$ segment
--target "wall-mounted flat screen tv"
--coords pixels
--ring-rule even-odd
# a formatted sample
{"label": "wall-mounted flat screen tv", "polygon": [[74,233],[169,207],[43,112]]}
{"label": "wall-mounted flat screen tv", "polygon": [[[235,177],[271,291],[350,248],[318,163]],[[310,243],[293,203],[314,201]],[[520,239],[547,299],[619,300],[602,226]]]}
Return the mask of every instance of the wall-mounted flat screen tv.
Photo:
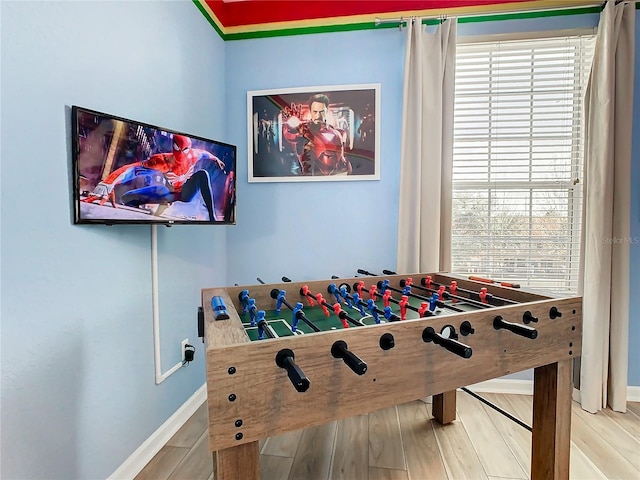
{"label": "wall-mounted flat screen tv", "polygon": [[235,185],[236,147],[226,143],[126,119],[72,105],[72,155],[75,219],[75,224],[235,224]]}

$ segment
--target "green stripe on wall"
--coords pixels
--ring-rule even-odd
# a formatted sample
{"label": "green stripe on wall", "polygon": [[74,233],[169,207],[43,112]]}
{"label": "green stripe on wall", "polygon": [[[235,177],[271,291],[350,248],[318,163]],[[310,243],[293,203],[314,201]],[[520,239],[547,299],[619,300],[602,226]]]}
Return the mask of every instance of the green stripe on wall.
{"label": "green stripe on wall", "polygon": [[198,0],[192,0],[195,5],[198,9],[204,16],[223,40],[226,40],[224,35],[217,24],[211,17],[206,9],[202,6],[200,1]]}
{"label": "green stripe on wall", "polygon": [[[224,41],[266,38],[274,37],[326,33],[393,28],[398,28],[399,23],[386,23],[376,26],[374,22],[367,22],[347,24],[290,28],[261,31],[224,34],[202,6],[198,0],[192,0],[218,33]],[[471,23],[539,18],[600,13],[605,5],[601,6],[567,9],[498,14],[490,15],[458,16],[458,24]],[[426,25],[436,25],[442,21],[437,18],[422,21]],[[636,3],[636,9],[640,9],[640,3]]]}
{"label": "green stripe on wall", "polygon": [[245,32],[229,34],[225,35],[225,40],[238,40],[298,35],[304,35],[322,33],[329,33],[349,31],[370,30],[377,28],[397,28],[397,25],[381,25],[376,27],[374,22],[360,23],[337,25],[303,27],[265,31],[253,32]]}
{"label": "green stripe on wall", "polygon": [[600,13],[604,7],[590,7],[570,9],[533,12],[511,13],[470,17],[465,17],[459,18],[458,23],[472,23],[490,21],[497,21],[523,19],[540,18],[561,16]]}

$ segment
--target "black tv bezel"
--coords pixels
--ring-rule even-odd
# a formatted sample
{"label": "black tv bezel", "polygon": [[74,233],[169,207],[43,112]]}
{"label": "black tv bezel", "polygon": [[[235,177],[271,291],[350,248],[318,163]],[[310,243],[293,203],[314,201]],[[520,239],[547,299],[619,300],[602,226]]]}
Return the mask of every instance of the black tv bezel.
{"label": "black tv bezel", "polygon": [[[71,156],[72,170],[74,225],[158,225],[162,226],[183,225],[236,225],[235,181],[237,183],[237,146],[229,143],[160,126],[111,114],[76,105],[71,105],[71,143],[72,151]],[[190,138],[232,149],[233,153],[233,165],[229,171],[234,173],[234,199],[231,216],[231,220],[191,220],[169,219],[148,220],[142,219],[82,219],[80,213],[80,205],[81,201],[80,194],[79,135],[78,112],[86,113],[92,115],[97,115],[124,122],[158,130],[172,134],[184,135]]]}

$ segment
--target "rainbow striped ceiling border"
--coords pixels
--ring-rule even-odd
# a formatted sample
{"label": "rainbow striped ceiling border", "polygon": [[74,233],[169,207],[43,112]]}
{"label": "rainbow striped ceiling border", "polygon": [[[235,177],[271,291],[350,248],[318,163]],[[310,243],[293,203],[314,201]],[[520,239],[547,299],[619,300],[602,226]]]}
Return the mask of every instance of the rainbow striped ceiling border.
{"label": "rainbow striped ceiling border", "polygon": [[461,21],[475,21],[550,15],[600,12],[602,4],[592,0],[387,0],[212,0],[192,0],[224,40],[231,40],[353,30],[359,30],[398,26],[393,24],[376,25],[376,19],[394,19],[414,17],[430,17],[436,22],[439,16],[456,16]]}

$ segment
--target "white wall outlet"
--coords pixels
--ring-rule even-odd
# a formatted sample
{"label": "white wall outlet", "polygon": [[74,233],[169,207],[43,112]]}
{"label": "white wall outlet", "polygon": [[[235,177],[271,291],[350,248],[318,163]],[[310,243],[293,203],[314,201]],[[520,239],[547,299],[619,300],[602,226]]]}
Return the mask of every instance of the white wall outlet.
{"label": "white wall outlet", "polygon": [[185,348],[188,343],[189,345],[189,341],[188,339],[189,338],[185,339],[181,342],[181,361],[184,362],[185,360]]}

